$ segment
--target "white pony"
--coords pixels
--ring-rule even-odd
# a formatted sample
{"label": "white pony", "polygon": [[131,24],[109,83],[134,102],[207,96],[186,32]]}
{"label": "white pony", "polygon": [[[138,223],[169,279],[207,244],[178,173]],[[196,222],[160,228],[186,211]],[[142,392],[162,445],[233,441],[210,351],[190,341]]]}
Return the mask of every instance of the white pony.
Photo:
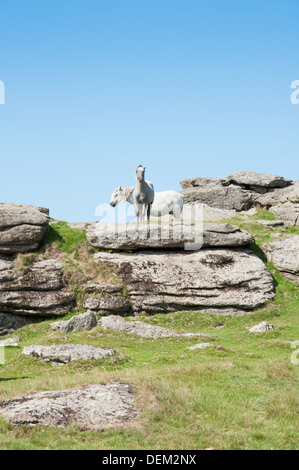
{"label": "white pony", "polygon": [[[180,220],[182,212],[184,201],[183,195],[175,191],[170,190],[162,192],[155,192],[154,199],[150,212],[150,215],[154,217],[160,217],[171,214],[176,220]],[[120,186],[115,189],[111,196],[110,204],[113,208],[122,201],[126,201],[130,203],[130,204],[134,204],[134,192],[135,186],[131,187],[123,188]],[[148,185],[152,185],[152,182],[147,181]]]}

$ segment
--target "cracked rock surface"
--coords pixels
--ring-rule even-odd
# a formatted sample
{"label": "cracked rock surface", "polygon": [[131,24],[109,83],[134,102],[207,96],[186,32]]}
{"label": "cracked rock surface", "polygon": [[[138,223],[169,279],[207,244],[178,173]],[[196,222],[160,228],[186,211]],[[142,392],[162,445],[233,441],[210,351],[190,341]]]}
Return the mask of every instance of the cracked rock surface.
{"label": "cracked rock surface", "polygon": [[73,304],[75,296],[72,292],[67,291],[65,282],[63,276],[63,264],[54,259],[50,259],[34,263],[29,270],[18,274],[14,268],[14,262],[11,258],[0,255],[0,312],[11,314],[23,315],[27,317],[34,316],[40,317],[62,315],[68,312]]}
{"label": "cracked rock surface", "polygon": [[183,310],[201,310],[219,313],[243,314],[260,306],[273,299],[275,295],[272,276],[264,264],[255,254],[248,250],[247,252],[236,249],[218,249],[204,249],[194,252],[178,251],[174,252],[158,251],[145,251],[134,253],[107,253],[101,252],[94,255],[95,261],[117,268],[118,274],[122,279],[126,287],[128,297],[135,313],[142,311],[150,313],[159,313]]}
{"label": "cracked rock surface", "polygon": [[72,361],[87,360],[95,360],[104,358],[114,354],[114,350],[110,348],[98,348],[83,344],[65,344],[59,345],[55,344],[47,346],[39,345],[31,345],[24,348],[22,352],[25,355],[34,357],[46,362],[50,362],[56,364],[66,364]]}
{"label": "cracked rock surface", "polygon": [[33,206],[0,203],[0,253],[7,254],[13,254],[22,253],[34,250],[38,248],[39,244],[49,228],[49,213],[48,209],[41,208]]}
{"label": "cracked rock surface", "polygon": [[105,385],[100,385],[96,384],[72,389],[41,392],[5,401],[0,404],[0,415],[9,421],[11,425],[16,426],[24,425],[35,426],[35,425],[64,427],[70,424],[75,423],[87,428],[103,428],[122,423],[137,418],[137,413],[134,402],[134,395],[130,385],[118,383],[113,383]]}

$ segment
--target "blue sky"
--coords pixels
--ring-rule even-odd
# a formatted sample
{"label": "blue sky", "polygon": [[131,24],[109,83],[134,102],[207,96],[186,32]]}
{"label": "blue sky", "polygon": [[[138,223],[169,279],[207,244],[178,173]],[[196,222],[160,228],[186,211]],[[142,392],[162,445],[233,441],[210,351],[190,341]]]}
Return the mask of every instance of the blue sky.
{"label": "blue sky", "polygon": [[169,189],[180,190],[180,180],[194,176],[223,177],[230,173],[246,170],[276,174],[299,180],[299,106],[291,103],[291,82],[299,79],[298,57],[299,47],[299,2],[295,0],[237,0],[0,0],[0,79],[5,85],[5,104],[0,106],[0,155],[1,169],[0,202],[31,204],[48,207],[53,218],[75,222],[96,220],[95,209],[100,204],[108,202],[114,187],[134,185],[134,165],[147,165],[146,178],[153,182],[157,191]]}

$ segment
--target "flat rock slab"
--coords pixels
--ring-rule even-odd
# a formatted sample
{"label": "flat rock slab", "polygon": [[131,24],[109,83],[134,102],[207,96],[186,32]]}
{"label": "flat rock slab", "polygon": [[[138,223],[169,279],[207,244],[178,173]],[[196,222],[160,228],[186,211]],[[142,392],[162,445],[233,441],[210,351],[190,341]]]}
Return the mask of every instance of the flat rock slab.
{"label": "flat rock slab", "polygon": [[111,315],[107,317],[103,317],[99,320],[99,324],[104,330],[111,329],[117,331],[123,331],[128,333],[137,334],[138,336],[151,338],[156,339],[156,338],[173,337],[191,337],[196,336],[211,337],[212,335],[201,333],[179,333],[175,331],[166,328],[148,324],[144,322],[138,321],[127,321],[122,317],[115,315]]}
{"label": "flat rock slab", "polygon": [[236,226],[229,224],[206,223],[202,224],[195,222],[195,224],[183,223],[175,222],[169,225],[149,224],[150,225],[139,224],[105,224],[98,222],[86,233],[87,238],[92,246],[103,249],[129,250],[148,249],[178,248],[185,249],[196,249],[213,246],[222,247],[231,247],[246,246],[254,243],[254,239],[251,234],[243,230]]}
{"label": "flat rock slab", "polygon": [[270,273],[262,261],[251,251],[244,252],[236,249],[203,249],[196,252],[152,252],[146,251],[135,253],[107,253],[101,252],[94,255],[95,261],[117,269],[119,275],[125,284],[132,307],[135,313],[142,311],[150,313],[163,313],[184,310],[202,310],[215,312],[232,308],[247,312],[263,305],[275,297],[273,280]]}
{"label": "flat rock slab", "polygon": [[292,181],[283,177],[264,173],[253,172],[247,171],[242,171],[235,174],[230,174],[225,178],[230,182],[236,183],[236,184],[256,187],[275,188],[279,188],[289,186],[292,182]]}
{"label": "flat rock slab", "polygon": [[294,283],[299,286],[299,235],[295,235],[285,239],[267,243],[263,247],[264,250],[269,261],[273,263],[276,268],[281,272],[283,276]]}
{"label": "flat rock slab", "polygon": [[134,402],[134,395],[129,384],[112,383],[105,385],[90,385],[82,387],[65,390],[47,391],[25,396],[0,403],[0,415],[9,421],[11,425],[16,426],[24,425],[33,426],[39,425],[44,426],[54,426],[63,427],[75,423],[86,428],[104,428],[123,423],[136,418],[137,412]]}
{"label": "flat rock slab", "polygon": [[79,344],[65,344],[63,345],[52,345],[48,346],[38,345],[31,345],[24,348],[22,352],[25,355],[34,357],[46,362],[50,362],[54,364],[66,364],[72,361],[87,360],[96,360],[111,356],[115,353],[113,349],[109,348],[97,348],[92,346]]}
{"label": "flat rock slab", "polygon": [[37,249],[42,239],[49,228],[49,213],[48,209],[41,208],[33,206],[0,203],[0,253],[9,254],[23,253]]}
{"label": "flat rock slab", "polygon": [[123,331],[129,333],[137,334],[139,336],[152,338],[175,337],[179,335],[176,332],[162,327],[150,325],[146,323],[138,321],[127,321],[122,317],[115,315],[111,315],[107,317],[102,317],[99,321],[99,325],[104,329],[111,329],[117,331]]}

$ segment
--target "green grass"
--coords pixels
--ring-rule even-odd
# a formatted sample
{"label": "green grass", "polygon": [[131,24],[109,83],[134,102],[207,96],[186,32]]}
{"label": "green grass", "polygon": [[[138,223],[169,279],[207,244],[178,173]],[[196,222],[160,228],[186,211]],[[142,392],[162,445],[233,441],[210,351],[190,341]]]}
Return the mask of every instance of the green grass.
{"label": "green grass", "polygon": [[275,219],[275,217],[273,213],[272,212],[262,208],[258,207],[256,209],[257,213],[252,215],[246,216],[251,220],[269,220],[274,221]]}
{"label": "green grass", "polygon": [[51,223],[50,230],[44,239],[42,245],[41,250],[44,250],[47,245],[55,243],[59,249],[65,253],[70,254],[74,254],[75,258],[78,258],[80,254],[80,250],[83,247],[88,247],[90,253],[94,251],[86,238],[85,230],[72,228],[65,222],[61,221],[55,221]]}
{"label": "green grass", "polygon": [[[75,425],[64,428],[26,427],[14,428],[0,418],[0,449],[16,450],[21,449],[186,449],[298,449],[298,379],[299,365],[291,363],[291,343],[299,339],[298,313],[299,309],[299,288],[284,279],[273,265],[266,263],[276,283],[276,299],[264,308],[244,317],[217,316],[198,312],[182,312],[164,315],[139,316],[138,320],[180,331],[203,332],[214,336],[208,339],[175,337],[154,340],[141,338],[132,334],[103,330],[99,326],[87,332],[77,332],[65,335],[51,329],[50,324],[54,319],[26,325],[11,336],[20,336],[20,347],[5,349],[5,364],[0,366],[0,401],[38,391],[60,389],[95,383],[107,383],[118,380],[133,385],[139,415],[136,421],[122,427],[101,432],[81,430]],[[22,347],[32,344],[69,343],[89,344],[100,347],[114,347],[116,355],[97,362],[83,361],[70,363],[62,367],[55,367],[22,355]],[[85,234],[70,232],[66,225],[59,223],[48,236],[47,243],[54,244],[73,260],[76,251],[81,260]],[[262,244],[274,238],[272,234],[280,230],[258,225],[254,220],[246,221],[236,219],[232,222],[253,233],[256,240],[253,250],[264,260]],[[250,333],[248,328],[264,320],[274,325],[275,329],[262,334]],[[201,341],[211,341],[212,347],[190,351],[189,347]],[[296,228],[284,230],[285,235],[298,233]]]}

